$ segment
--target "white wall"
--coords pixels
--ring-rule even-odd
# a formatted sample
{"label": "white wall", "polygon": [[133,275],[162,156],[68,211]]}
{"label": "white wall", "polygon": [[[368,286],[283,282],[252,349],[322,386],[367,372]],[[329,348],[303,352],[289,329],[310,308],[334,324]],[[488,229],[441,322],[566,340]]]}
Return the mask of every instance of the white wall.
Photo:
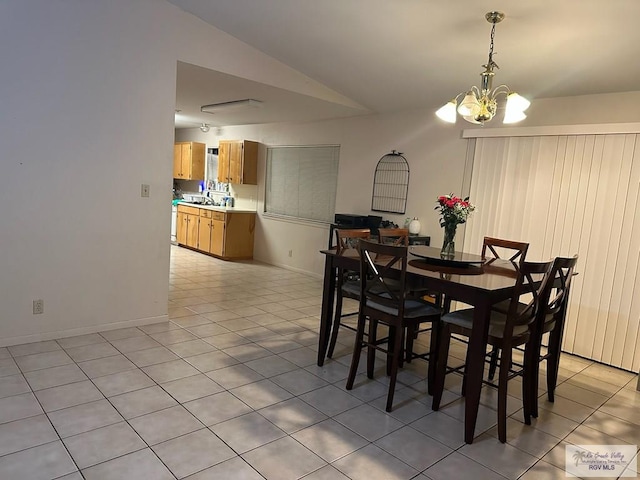
{"label": "white wall", "polygon": [[[172,139],[172,101],[175,95],[175,62],[156,46],[154,18],[148,18],[138,2],[79,2],[15,1],[2,6],[0,30],[3,74],[0,90],[4,110],[0,120],[0,141],[2,152],[0,199],[3,205],[0,220],[4,230],[0,255],[0,343],[7,344],[39,339],[62,332],[77,333],[94,330],[98,326],[114,326],[135,322],[151,322],[166,315],[168,252],[167,238],[170,196],[161,187],[170,175],[169,164]],[[32,315],[32,299],[44,299],[44,315]],[[140,198],[141,183],[151,185],[151,198]]]}
{"label": "white wall", "polygon": [[[0,346],[167,319],[171,177],[176,71],[177,60],[187,61],[272,84],[277,83],[299,92],[338,101],[344,99],[298,73],[162,0],[109,0],[82,2],[71,0],[7,0],[0,5],[0,58],[2,65],[0,135],[3,156],[0,161],[2,245],[0,252]],[[44,315],[32,315],[32,299],[44,299]],[[139,197],[142,183],[150,185],[151,198]]]}

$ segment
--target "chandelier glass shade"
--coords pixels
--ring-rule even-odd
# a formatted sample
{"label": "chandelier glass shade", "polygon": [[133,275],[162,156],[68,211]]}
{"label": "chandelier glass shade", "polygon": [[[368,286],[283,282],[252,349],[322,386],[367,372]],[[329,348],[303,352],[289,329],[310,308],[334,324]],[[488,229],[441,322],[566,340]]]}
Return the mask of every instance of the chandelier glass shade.
{"label": "chandelier glass shade", "polygon": [[466,121],[476,124],[483,124],[493,119],[497,111],[499,97],[503,94],[506,100],[505,112],[503,123],[515,123],[526,118],[525,110],[529,107],[530,103],[527,99],[512,91],[504,84],[493,88],[492,84],[495,74],[494,69],[499,68],[493,59],[494,40],[496,24],[503,20],[505,16],[503,13],[493,11],[485,15],[486,20],[492,24],[489,57],[487,63],[483,66],[485,70],[480,74],[481,78],[480,87],[472,86],[468,91],[460,93],[436,112],[437,116],[442,120],[449,123],[456,123],[457,113]]}

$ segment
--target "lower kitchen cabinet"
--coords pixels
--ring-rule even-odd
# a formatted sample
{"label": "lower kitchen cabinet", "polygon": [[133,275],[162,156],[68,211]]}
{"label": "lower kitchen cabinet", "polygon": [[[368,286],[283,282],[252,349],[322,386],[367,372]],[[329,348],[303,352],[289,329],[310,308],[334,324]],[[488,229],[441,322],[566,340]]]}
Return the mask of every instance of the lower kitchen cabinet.
{"label": "lower kitchen cabinet", "polygon": [[255,220],[255,213],[241,212],[223,212],[182,205],[178,205],[178,223],[177,240],[179,244],[225,259],[251,259],[253,255]]}
{"label": "lower kitchen cabinet", "polygon": [[222,257],[227,258],[249,259],[253,257],[254,236],[256,217],[255,213],[226,212],[225,217],[225,226],[224,243]]}
{"label": "lower kitchen cabinet", "polygon": [[184,206],[178,206],[177,241],[177,243],[193,248],[197,248],[198,242],[199,208]]}
{"label": "lower kitchen cabinet", "polygon": [[202,209],[200,210],[199,231],[199,235],[198,250],[218,256],[222,256],[224,251],[225,228],[224,213]]}

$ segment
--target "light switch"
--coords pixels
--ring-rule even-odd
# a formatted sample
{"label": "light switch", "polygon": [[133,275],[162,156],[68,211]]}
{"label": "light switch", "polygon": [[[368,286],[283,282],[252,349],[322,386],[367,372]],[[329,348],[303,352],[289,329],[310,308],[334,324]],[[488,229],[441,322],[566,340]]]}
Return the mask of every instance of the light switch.
{"label": "light switch", "polygon": [[149,197],[150,195],[150,185],[146,184],[142,184],[141,187],[141,197]]}

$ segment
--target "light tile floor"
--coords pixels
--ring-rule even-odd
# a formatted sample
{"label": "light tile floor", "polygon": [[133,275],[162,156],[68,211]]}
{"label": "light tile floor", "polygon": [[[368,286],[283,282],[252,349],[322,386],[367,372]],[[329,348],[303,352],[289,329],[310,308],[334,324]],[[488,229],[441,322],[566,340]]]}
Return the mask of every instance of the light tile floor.
{"label": "light tile floor", "polygon": [[[320,279],[255,262],[225,262],[177,247],[172,247],[170,283],[169,322],[23,345],[0,348],[0,479],[9,479],[233,479],[370,479],[563,479],[565,444],[640,444],[640,392],[635,391],[636,375],[564,354],[555,404],[547,401],[541,388],[540,416],[531,427],[522,424],[519,380],[510,381],[508,444],[498,443],[496,430],[495,391],[486,388],[483,392],[474,444],[463,444],[463,399],[459,395],[460,379],[449,375],[442,411],[433,412],[425,389],[426,363],[416,360],[401,371],[393,413],[384,413],[387,379],[378,368],[374,381],[361,374],[351,392],[344,389],[353,337],[344,331],[335,355],[321,367],[316,366],[317,331],[321,296]],[[464,358],[464,348],[454,343],[451,358]],[[421,337],[418,347],[428,344]]]}

